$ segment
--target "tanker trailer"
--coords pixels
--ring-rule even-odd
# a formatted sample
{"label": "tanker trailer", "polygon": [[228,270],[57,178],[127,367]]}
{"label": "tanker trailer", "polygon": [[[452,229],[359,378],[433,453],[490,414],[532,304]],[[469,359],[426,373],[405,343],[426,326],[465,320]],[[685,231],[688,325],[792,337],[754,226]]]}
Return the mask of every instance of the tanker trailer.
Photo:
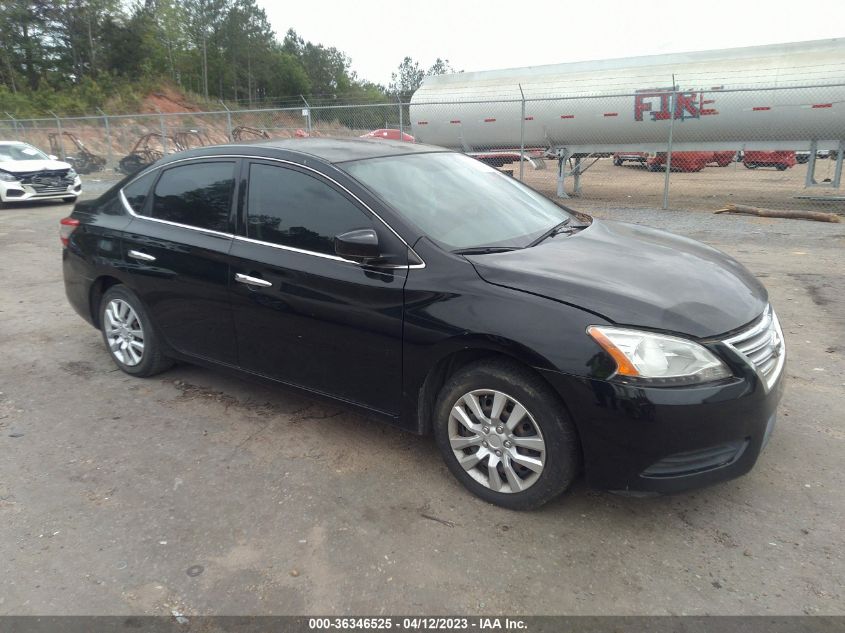
{"label": "tanker trailer", "polygon": [[558,194],[563,197],[564,162],[574,156],[577,162],[574,171],[577,191],[580,157],[626,152],[665,153],[672,128],[672,151],[809,151],[812,164],[808,168],[806,186],[812,185],[815,152],[834,149],[837,153],[835,176],[827,186],[840,187],[845,131],[845,38],[806,42],[474,72],[427,77],[411,99],[409,110],[413,134],[418,141],[464,151],[490,163],[519,160],[521,146],[527,158],[553,158],[558,160]]}

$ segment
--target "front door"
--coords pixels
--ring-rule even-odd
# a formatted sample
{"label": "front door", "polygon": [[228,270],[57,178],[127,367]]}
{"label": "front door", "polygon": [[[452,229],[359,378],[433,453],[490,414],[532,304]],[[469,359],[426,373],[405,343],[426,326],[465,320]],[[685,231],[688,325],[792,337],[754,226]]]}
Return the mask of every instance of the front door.
{"label": "front door", "polygon": [[[382,238],[386,228],[365,208],[334,183],[316,173],[278,163],[255,161],[244,165],[247,187],[243,201],[244,235],[235,239],[231,252],[231,287],[240,364],[243,368],[291,384],[334,396],[392,415],[398,414],[401,386],[403,291],[407,269],[365,267],[334,255],[333,237],[354,229],[375,228]],[[385,233],[383,242],[386,248],[400,248]]]}

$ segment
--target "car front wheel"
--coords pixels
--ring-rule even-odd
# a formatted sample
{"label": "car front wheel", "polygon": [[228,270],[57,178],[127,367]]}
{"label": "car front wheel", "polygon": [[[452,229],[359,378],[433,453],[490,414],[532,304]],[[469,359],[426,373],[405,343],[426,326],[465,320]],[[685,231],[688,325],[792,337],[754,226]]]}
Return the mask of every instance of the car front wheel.
{"label": "car front wheel", "polygon": [[485,360],[468,366],[451,378],[441,390],[435,409],[433,422],[435,438],[448,467],[463,485],[484,500],[513,510],[525,510],[538,507],[559,495],[568,488],[580,469],[580,448],[576,431],[561,402],[549,386],[529,370],[509,361]]}
{"label": "car front wheel", "polygon": [[118,285],[110,288],[103,297],[101,303],[100,321],[103,337],[110,355],[120,369],[133,376],[146,377],[159,373],[172,365],[172,361],[165,356],[153,327],[141,302],[133,292],[124,286]]}

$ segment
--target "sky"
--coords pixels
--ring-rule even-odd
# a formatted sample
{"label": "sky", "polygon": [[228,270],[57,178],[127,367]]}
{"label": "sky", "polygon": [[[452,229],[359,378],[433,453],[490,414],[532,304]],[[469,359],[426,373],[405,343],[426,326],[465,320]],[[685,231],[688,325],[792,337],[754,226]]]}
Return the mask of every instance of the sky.
{"label": "sky", "polygon": [[427,68],[438,57],[448,59],[456,70],[473,71],[557,63],[790,42],[845,36],[845,0],[427,0],[421,1],[385,0],[258,0],[280,38],[292,26],[302,38],[343,50],[352,60],[352,68],[361,78],[386,85],[403,58],[408,55]]}

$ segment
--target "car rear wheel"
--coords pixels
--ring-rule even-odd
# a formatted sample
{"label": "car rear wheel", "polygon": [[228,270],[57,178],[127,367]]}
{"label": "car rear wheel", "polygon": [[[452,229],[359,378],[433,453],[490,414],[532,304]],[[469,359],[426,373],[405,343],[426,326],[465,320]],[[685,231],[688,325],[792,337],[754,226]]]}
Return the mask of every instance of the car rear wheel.
{"label": "car rear wheel", "polygon": [[133,376],[146,377],[159,373],[172,366],[172,361],[164,355],[158,338],[142,304],[136,295],[125,286],[117,285],[110,288],[103,297],[100,306],[100,321],[103,337],[110,355],[120,369]]}
{"label": "car rear wheel", "polygon": [[486,501],[514,510],[525,510],[538,507],[559,495],[568,488],[580,469],[580,449],[576,431],[562,404],[550,387],[530,371],[515,363],[497,360],[487,360],[470,365],[451,378],[441,390],[435,407],[433,424],[436,441],[449,469],[466,488]]}

